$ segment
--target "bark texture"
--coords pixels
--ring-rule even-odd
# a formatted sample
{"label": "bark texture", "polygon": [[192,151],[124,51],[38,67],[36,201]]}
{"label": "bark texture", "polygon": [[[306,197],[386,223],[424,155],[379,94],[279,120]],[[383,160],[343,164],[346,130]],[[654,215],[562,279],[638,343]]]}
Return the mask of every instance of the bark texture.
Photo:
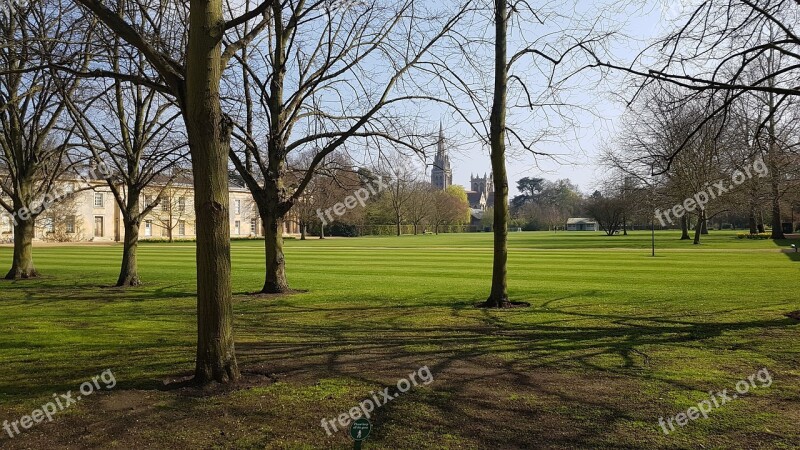
{"label": "bark texture", "polygon": [[494,175],[495,188],[493,269],[491,291],[486,303],[490,307],[501,308],[510,306],[507,290],[507,266],[508,252],[507,243],[509,212],[508,195],[508,181],[505,158],[507,85],[508,74],[507,63],[507,25],[508,17],[506,0],[495,0],[495,68],[494,93],[490,121],[491,164]]}
{"label": "bark texture", "polygon": [[34,220],[29,220],[25,221],[19,220],[14,226],[14,248],[11,270],[6,274],[5,278],[9,280],[35,278],[39,276],[33,262],[32,253],[32,241],[34,237],[35,224]]}
{"label": "bark texture", "polygon": [[186,89],[183,103],[192,161],[195,194],[197,285],[197,322],[198,339],[195,374],[195,382],[203,384],[213,381],[224,383],[237,381],[239,374],[234,348],[231,279],[228,176],[228,155],[230,146],[231,122],[221,112],[219,90],[221,74],[221,44],[224,25],[222,0],[190,0],[190,29],[187,53]]}

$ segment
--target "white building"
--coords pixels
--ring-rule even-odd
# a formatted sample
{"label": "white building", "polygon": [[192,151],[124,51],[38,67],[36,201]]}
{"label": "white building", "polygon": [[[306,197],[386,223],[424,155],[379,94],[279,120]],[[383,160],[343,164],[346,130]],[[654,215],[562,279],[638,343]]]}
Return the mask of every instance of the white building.
{"label": "white building", "polygon": [[[75,192],[53,202],[51,206],[36,219],[35,240],[74,242],[86,241],[99,242],[120,242],[124,236],[124,225],[121,212],[109,186],[104,181],[92,181],[89,189],[76,192],[79,182],[64,182],[63,192]],[[178,240],[195,238],[195,229],[193,187],[189,184],[174,184],[165,189],[160,202],[142,221],[139,232],[140,239]],[[230,203],[229,223],[232,238],[262,237],[264,233],[256,205],[250,192],[245,188],[233,185],[229,187]],[[0,242],[13,241],[13,218],[3,211],[0,215]],[[144,208],[155,200],[161,187],[144,191],[140,200],[140,207]],[[299,235],[299,225],[294,219],[284,221],[284,235]]]}
{"label": "white building", "polygon": [[566,226],[566,231],[600,231],[599,224],[595,220],[588,218],[568,218]]}

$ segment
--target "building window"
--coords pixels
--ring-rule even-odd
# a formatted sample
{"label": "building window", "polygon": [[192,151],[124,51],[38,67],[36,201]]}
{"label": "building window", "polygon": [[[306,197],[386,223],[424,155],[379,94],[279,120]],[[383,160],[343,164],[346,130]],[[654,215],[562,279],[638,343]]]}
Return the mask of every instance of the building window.
{"label": "building window", "polygon": [[101,216],[95,216],[94,236],[97,237],[103,237],[104,235],[103,217]]}
{"label": "building window", "polygon": [[46,233],[53,233],[55,230],[54,224],[54,220],[51,218],[46,218],[44,221],[44,229]]}
{"label": "building window", "polygon": [[237,199],[236,201],[235,199],[235,214],[237,215],[241,214],[241,200]]}
{"label": "building window", "polygon": [[186,201],[185,197],[179,197],[178,200],[178,211],[180,212],[184,212],[185,210],[186,205]]}
{"label": "building window", "polygon": [[151,220],[147,220],[146,222],[145,220],[145,236],[148,237],[152,236],[152,222]]}
{"label": "building window", "polygon": [[256,235],[258,235],[257,226],[257,220],[254,218],[250,220],[250,226],[251,234]]}
{"label": "building window", "polygon": [[178,223],[178,232],[179,236],[185,236],[186,234],[186,225],[184,220],[180,220]]}
{"label": "building window", "polygon": [[104,206],[104,194],[101,192],[96,192],[94,195],[94,207],[99,208],[105,207]]}
{"label": "building window", "polygon": [[240,233],[240,221],[238,220],[236,220],[234,226],[234,233],[235,235],[239,235]]}
{"label": "building window", "polygon": [[161,206],[163,212],[169,212],[170,202],[171,204],[170,199],[162,199]]}
{"label": "building window", "polygon": [[65,227],[66,229],[66,233],[75,233],[75,218],[74,214],[66,217],[66,223]]}

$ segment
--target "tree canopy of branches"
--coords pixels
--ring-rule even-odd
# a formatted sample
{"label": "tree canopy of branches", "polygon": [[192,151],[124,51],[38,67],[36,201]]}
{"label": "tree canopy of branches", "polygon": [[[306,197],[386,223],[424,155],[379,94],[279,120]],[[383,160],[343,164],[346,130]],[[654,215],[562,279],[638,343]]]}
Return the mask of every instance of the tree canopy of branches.
{"label": "tree canopy of branches", "polygon": [[86,27],[78,27],[76,17],[81,15],[76,9],[56,0],[34,0],[17,6],[14,14],[0,21],[0,33],[4,40],[0,48],[0,64],[3,68],[0,78],[0,172],[0,206],[8,212],[14,224],[14,251],[11,270],[6,275],[7,279],[29,278],[39,276],[32,259],[32,244],[36,219],[59,194],[56,192],[65,174],[72,173],[78,162],[75,158],[69,158],[71,130],[64,119],[66,108],[60,93],[73,93],[80,81],[77,77],[57,74],[50,66],[51,57],[72,58],[73,67],[81,71],[88,62],[88,53],[75,43],[85,42]]}
{"label": "tree canopy of branches", "polygon": [[[114,172],[106,180],[120,211],[124,229],[122,262],[116,286],[138,286],[141,282],[138,272],[137,252],[140,226],[145,217],[162,202],[163,194],[173,181],[173,174],[182,173],[175,167],[185,162],[185,136],[181,133],[171,131],[180,115],[179,110],[156,89],[149,86],[111,78],[98,80],[104,83],[94,89],[84,89],[81,95],[64,97],[90,159],[97,164],[104,164]],[[95,62],[102,57],[114,73],[124,73],[143,78],[148,76],[149,67],[142,56],[120,42],[120,38],[112,35],[107,41],[96,40]],[[146,190],[151,194],[155,189],[155,200],[141,206],[141,197]],[[125,13],[139,15],[141,11],[133,10]]]}
{"label": "tree canopy of branches", "polygon": [[[305,193],[321,164],[332,153],[359,146],[362,151],[398,146],[414,150],[424,147],[423,139],[406,123],[409,118],[398,109],[399,105],[420,99],[417,93],[406,89],[405,82],[417,72],[436,43],[446,35],[461,16],[460,12],[450,15],[426,11],[415,1],[352,3],[339,7],[323,0],[307,2],[270,2],[267,13],[269,32],[256,38],[239,52],[229,54],[241,68],[240,82],[231,83],[231,94],[241,106],[234,136],[242,143],[231,151],[231,160],[254,196],[265,230],[266,273],[262,293],[288,292],[281,226],[287,215]],[[286,179],[288,159],[302,151],[312,155],[303,173],[293,172],[297,182],[289,185]]]}
{"label": "tree canopy of branches", "polygon": [[[268,21],[262,16],[269,3],[226,21],[221,0],[189,0],[187,17],[186,4],[138,1],[131,4],[124,1],[110,4],[97,0],[74,0],[93,13],[106,27],[145,59],[157,77],[143,77],[137,73],[117,73],[108,67],[83,73],[84,76],[110,77],[152,87],[174,99],[184,120],[192,163],[196,225],[197,296],[198,337],[194,381],[203,384],[212,381],[223,383],[234,381],[239,377],[233,337],[230,267],[229,193],[228,158],[233,127],[231,119],[222,112],[220,100],[220,79],[232,56],[265,27]],[[183,23],[188,24],[187,38],[178,41],[186,45],[175,45],[171,34],[186,29],[179,26]],[[236,39],[234,30],[261,17],[249,32]],[[130,6],[145,12],[140,16],[123,14]]]}

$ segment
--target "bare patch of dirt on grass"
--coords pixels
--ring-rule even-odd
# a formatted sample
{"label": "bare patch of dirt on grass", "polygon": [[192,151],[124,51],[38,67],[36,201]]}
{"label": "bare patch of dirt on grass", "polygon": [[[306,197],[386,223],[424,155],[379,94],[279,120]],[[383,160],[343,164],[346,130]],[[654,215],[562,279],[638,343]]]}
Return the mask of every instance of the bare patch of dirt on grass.
{"label": "bare patch of dirt on grass", "polygon": [[[373,432],[364,448],[376,449],[412,449],[431,448],[458,449],[691,448],[681,437],[664,437],[657,425],[658,416],[680,412],[660,399],[658,390],[645,389],[638,375],[597,370],[558,370],[489,356],[455,352],[405,353],[378,347],[331,347],[310,343],[306,345],[239,344],[242,381],[232,386],[182,387],[167,389],[113,391],[85,399],[73,411],[59,415],[53,423],[40,425],[10,441],[3,442],[2,447],[15,449],[53,447],[72,449],[96,448],[147,449],[263,448],[272,449],[303,448],[347,449],[353,446],[343,429],[329,436],[321,426],[321,421],[338,417],[385,387],[398,395],[372,412]],[[709,446],[723,448],[764,448],[787,439],[785,435],[755,435],[733,430],[704,440]],[[426,365],[434,379],[429,385],[421,383],[402,394],[396,390],[397,382]],[[798,405],[794,403],[785,405],[790,411]]]}

